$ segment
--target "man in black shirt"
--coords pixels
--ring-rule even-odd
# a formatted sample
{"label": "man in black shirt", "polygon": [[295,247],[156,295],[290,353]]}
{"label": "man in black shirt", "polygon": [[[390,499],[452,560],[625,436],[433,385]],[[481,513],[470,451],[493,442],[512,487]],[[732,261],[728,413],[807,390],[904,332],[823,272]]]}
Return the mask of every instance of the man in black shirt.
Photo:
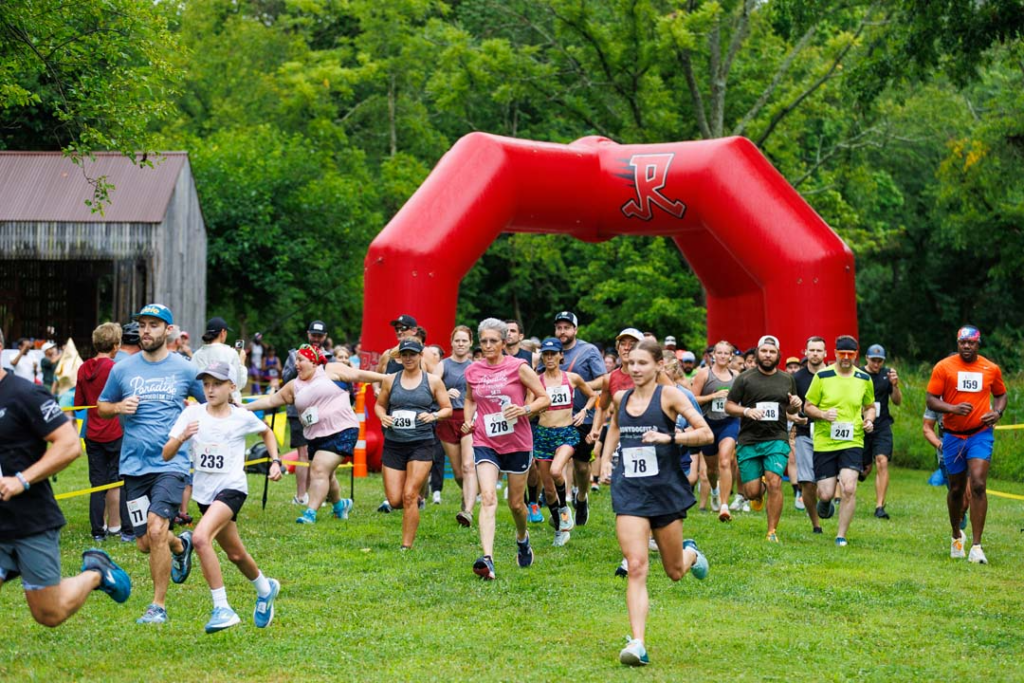
{"label": "man in black shirt", "polygon": [[864,468],[860,478],[862,482],[869,474],[873,464],[877,464],[875,483],[876,499],[875,518],[889,520],[889,516],[885,509],[886,496],[889,480],[888,463],[893,451],[892,425],[894,421],[889,411],[889,401],[898,406],[902,403],[902,394],[896,369],[884,366],[886,355],[884,347],[876,344],[869,347],[866,356],[867,360],[864,369],[871,378],[874,387],[876,415],[873,432],[865,435],[863,459]]}
{"label": "man in black shirt", "polygon": [[[77,576],[61,579],[59,533],[65,522],[47,478],[63,469],[80,454],[79,438],[72,425],[52,396],[44,389],[0,369],[0,586],[20,575],[28,604],[34,619],[42,625],[54,627],[62,623],[83,605],[92,590],[101,589],[118,602],[124,603],[130,595],[131,582],[126,573],[101,550],[91,549],[84,552],[82,570]],[[0,349],[4,337],[0,332]]]}

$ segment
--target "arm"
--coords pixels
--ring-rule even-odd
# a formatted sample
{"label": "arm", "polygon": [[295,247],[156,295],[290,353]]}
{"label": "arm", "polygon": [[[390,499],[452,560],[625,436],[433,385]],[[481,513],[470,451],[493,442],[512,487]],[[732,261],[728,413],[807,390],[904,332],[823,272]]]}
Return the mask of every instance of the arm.
{"label": "arm", "polygon": [[463,434],[468,434],[472,431],[475,418],[475,401],[473,397],[473,391],[472,386],[467,380],[464,404],[464,422],[460,429]]}
{"label": "arm", "polygon": [[956,404],[948,404],[935,394],[926,393],[926,407],[936,413],[951,413],[963,416],[969,415],[973,408],[971,404],[967,402]]}
{"label": "arm", "polygon": [[923,435],[925,439],[929,444],[938,449],[942,449],[942,440],[938,437],[936,429],[936,420],[925,418],[923,421]]}
{"label": "arm", "polygon": [[994,396],[992,401],[993,409],[982,416],[981,420],[985,425],[990,426],[995,425],[1001,417],[1007,406],[1008,402],[1008,394],[1005,393],[999,396]]}
{"label": "arm", "polygon": [[610,483],[612,471],[612,456],[619,443],[620,431],[618,421],[618,406],[624,392],[620,392],[612,399],[612,408],[611,419],[607,435],[604,442],[601,456],[600,475],[601,481],[605,483]]}
{"label": "arm", "polygon": [[672,434],[663,434],[653,431],[646,432],[643,436],[643,443],[664,443],[675,444],[689,447],[710,444],[714,439],[713,433],[701,414],[695,410],[690,402],[682,392],[672,387],[663,389],[662,394],[662,408],[671,416],[677,417],[681,415],[693,429],[685,432],[676,431]]}
{"label": "arm", "polygon": [[[598,393],[598,399],[596,403],[595,413],[591,432],[587,436],[588,441],[593,443],[598,441],[612,398],[610,394],[610,375],[608,374],[602,376],[602,383]],[[600,454],[596,457],[600,458]]]}
{"label": "arm", "polygon": [[439,406],[438,410],[432,413],[422,413],[417,417],[423,423],[437,422],[451,416],[453,411],[451,405],[450,398],[441,379],[433,375],[429,377],[430,387],[435,400]]}
{"label": "arm", "polygon": [[382,383],[387,376],[376,372],[360,370],[343,363],[328,363],[324,370],[334,379],[352,383],[358,382],[369,383]]}
{"label": "arm", "polygon": [[283,405],[294,403],[294,389],[293,380],[284,385],[280,390],[273,394],[259,398],[255,401],[245,404],[244,407],[251,412],[266,411],[277,408]]}
{"label": "arm", "polygon": [[391,388],[395,377],[390,375],[385,375],[377,395],[374,406],[374,413],[380,421],[383,427],[389,429],[393,427],[393,419],[388,413],[390,394]]}
{"label": "arm", "polygon": [[507,418],[523,416],[529,417],[531,413],[538,413],[550,406],[551,400],[534,370],[524,363],[520,365],[518,373],[520,380],[527,389],[532,392],[535,397],[533,401],[524,406],[508,405],[503,412]]}
{"label": "arm", "polygon": [[[41,459],[20,473],[30,485],[42,481],[63,470],[78,457],[81,451],[78,434],[70,421],[65,422],[44,437],[50,445]],[[0,500],[6,501],[24,492],[26,488],[17,476],[0,477]]]}
{"label": "arm", "polygon": [[804,413],[810,418],[814,420],[822,420],[834,423],[837,418],[837,409],[833,408],[827,411],[822,410],[812,403],[808,401],[804,405]]}
{"label": "arm", "polygon": [[278,447],[277,442],[272,430],[268,428],[262,432],[263,442],[267,449],[271,462],[268,478],[272,481],[277,481],[281,479],[282,475],[281,467],[282,463],[278,455]]}
{"label": "arm", "polygon": [[102,418],[108,419],[120,415],[133,415],[137,410],[139,402],[138,396],[133,395],[119,402],[113,402],[99,401],[97,407],[98,414]]}
{"label": "arm", "polygon": [[889,381],[892,386],[891,401],[895,406],[900,406],[902,402],[902,392],[898,375],[895,369],[890,369],[889,374]]}
{"label": "arm", "polygon": [[[184,443],[197,433],[199,425],[199,421],[193,421],[186,426],[179,434],[174,434],[174,428],[162,450],[162,456],[164,461],[168,461],[172,459],[177,455]],[[176,423],[175,427],[179,427]]]}
{"label": "arm", "polygon": [[[599,395],[595,390],[576,373],[569,373],[570,382],[586,396],[588,400],[585,406],[574,416],[573,423],[576,426],[582,425],[588,411],[593,408],[598,399]],[[600,423],[595,415],[594,425],[598,425],[598,431]]]}

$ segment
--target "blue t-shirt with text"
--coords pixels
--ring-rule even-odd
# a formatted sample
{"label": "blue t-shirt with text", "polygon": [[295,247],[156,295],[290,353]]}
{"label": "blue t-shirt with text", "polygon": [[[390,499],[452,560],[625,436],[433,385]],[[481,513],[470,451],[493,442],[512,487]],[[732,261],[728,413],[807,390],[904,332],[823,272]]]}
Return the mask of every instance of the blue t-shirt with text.
{"label": "blue t-shirt with text", "polygon": [[[563,361],[559,369],[566,371],[571,371],[581,376],[583,380],[589,382],[603,375],[607,372],[601,351],[594,345],[578,339],[572,349],[563,351]],[[574,395],[573,408],[574,413],[582,409],[587,404],[587,398],[582,391],[575,391]],[[591,408],[583,424],[592,424],[595,412]]]}
{"label": "blue t-shirt with text", "polygon": [[146,361],[142,352],[115,364],[98,400],[115,403],[134,395],[140,397],[136,414],[120,416],[124,434],[121,447],[120,475],[137,476],[155,472],[179,472],[185,474],[189,473],[190,461],[185,447],[170,461],[165,463],[162,457],[162,449],[176,420],[185,407],[185,400],[190,396],[205,404],[205,398],[202,383],[196,379],[197,370],[191,362],[178,354],[171,353],[163,360],[155,363]]}

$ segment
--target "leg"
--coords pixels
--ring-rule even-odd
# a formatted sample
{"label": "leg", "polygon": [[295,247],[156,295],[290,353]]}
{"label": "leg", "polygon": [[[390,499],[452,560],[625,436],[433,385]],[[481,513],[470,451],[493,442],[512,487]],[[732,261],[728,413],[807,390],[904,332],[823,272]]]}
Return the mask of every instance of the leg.
{"label": "leg", "polygon": [[884,507],[886,499],[887,490],[889,482],[888,460],[889,461],[888,455],[879,454],[875,457],[875,461],[877,468],[875,481],[876,503],[876,507]]}
{"label": "leg", "polygon": [[[310,475],[310,467],[304,466],[296,466],[295,470],[296,488],[296,495],[300,500],[307,494]],[[297,463],[309,463],[308,447],[304,445],[297,447]]]}
{"label": "leg", "polygon": [[718,483],[721,505],[727,507],[729,494],[733,486],[733,482],[738,480],[738,476],[734,476],[738,471],[736,464],[736,443],[734,438],[725,438],[720,441],[717,459],[718,471]]}
{"label": "leg", "polygon": [[454,479],[458,487],[463,489],[463,483],[464,479],[462,463],[462,453],[460,444],[453,444],[442,441],[442,447],[450,463]]}
{"label": "leg", "polygon": [[969,489],[967,485],[968,474],[966,470],[957,474],[952,474],[948,475],[949,487],[947,495],[947,508],[952,531],[951,538],[956,539],[961,532],[960,525],[965,510],[964,501]]}
{"label": "leg", "polygon": [[342,457],[329,451],[320,450],[314,454],[309,475],[310,479],[308,491],[309,497],[308,508],[317,511],[328,495],[331,485],[331,481],[335,471],[342,461]]}
{"label": "leg", "polygon": [[237,524],[230,521],[230,514],[228,515],[229,523],[223,527],[216,537],[217,543],[225,552],[228,558],[250,582],[254,581],[258,578],[260,571],[253,558],[246,550],[238,532]]}
{"label": "leg", "polygon": [[403,497],[406,486],[407,470],[396,469],[389,466],[382,466],[382,473],[386,498],[393,509],[398,509],[403,507]]}
{"label": "leg", "polygon": [[[103,445],[86,440],[86,450],[88,462],[88,479],[91,487],[101,486],[107,483],[107,464],[105,455],[103,451]],[[104,514],[106,506],[106,492],[100,491],[90,493],[89,506],[89,518],[91,529],[92,537],[100,537],[104,535]]]}
{"label": "leg", "polygon": [[188,515],[188,507],[191,499],[192,489],[192,485],[188,484],[185,488],[182,495],[182,499],[179,511],[181,515]]}
{"label": "leg", "polygon": [[169,529],[170,521],[150,512],[148,516],[147,523],[146,539],[149,551],[149,562],[154,591],[153,604],[161,607],[165,607],[165,599],[171,575],[171,552],[179,553],[183,551],[183,544]]}
{"label": "leg", "polygon": [[679,581],[690,569],[696,561],[698,555],[691,549],[684,549],[682,545],[683,540],[682,533],[682,520],[677,520],[666,526],[658,529],[652,529],[653,536],[658,546],[659,552],[666,575],[673,581]]}
{"label": "leg", "polygon": [[574,482],[577,489],[576,499],[578,503],[588,500],[589,486],[591,477],[590,461],[573,460],[574,476]]}
{"label": "leg", "polygon": [[496,486],[500,473],[497,466],[490,462],[481,462],[476,468],[476,476],[480,487],[481,505],[478,524],[482,549],[485,556],[493,556],[493,542],[495,531],[495,519],[497,503]]}
{"label": "leg", "polygon": [[541,482],[544,490],[546,503],[550,506],[558,500],[553,473],[551,460],[536,460],[535,462],[539,470]]}
{"label": "leg", "polygon": [[820,528],[821,524],[817,509],[817,485],[813,482],[801,482],[801,488],[805,507],[812,524],[812,528]]}
{"label": "leg", "polygon": [[720,482],[717,453],[713,456],[707,456],[702,451],[698,457],[699,499],[699,508],[702,510],[707,510],[711,499],[711,494],[712,490],[718,487]]}
{"label": "leg", "polygon": [[476,498],[478,491],[477,472],[474,460],[472,435],[467,435],[462,437],[460,444],[462,471],[463,505],[463,510],[472,513],[476,503]]}
{"label": "leg", "polygon": [[645,518],[625,516],[617,516],[616,521],[616,530],[621,550],[628,563],[628,578],[626,599],[632,637],[641,641],[644,639],[646,620],[649,609],[648,595],[646,583],[648,571],[648,540],[651,532],[649,520]]}
{"label": "leg", "polygon": [[121,492],[119,488],[106,490],[105,502],[105,506],[108,529],[117,529],[121,527],[120,503],[121,497]]}
{"label": "leg", "polygon": [[80,609],[88,598],[90,593],[100,585],[101,575],[95,571],[86,571],[76,576],[63,579],[58,585],[25,591],[26,600],[32,615],[36,622],[46,627],[56,627]]}
{"label": "leg", "polygon": [[433,458],[429,474],[430,488],[433,492],[442,492],[444,483],[444,473],[445,451],[439,440],[435,440],[433,447]]}
{"label": "leg", "polygon": [[402,546],[407,547],[412,547],[418,527],[420,515],[418,503],[419,493],[423,483],[429,478],[433,461],[409,461],[404,472],[404,487],[402,493],[402,502],[404,506],[402,524]]}
{"label": "leg", "polygon": [[517,540],[522,541],[527,538],[527,508],[524,499],[524,492],[528,482],[529,473],[517,474],[509,473],[507,483],[509,487],[508,506],[512,514],[517,530]]}
{"label": "leg", "polygon": [[990,461],[982,459],[971,459],[967,461],[969,476],[969,487],[971,495],[970,510],[970,518],[974,545],[980,545],[987,514],[987,477],[990,466]]}
{"label": "leg", "polygon": [[827,502],[833,500],[836,490],[838,477],[834,476],[817,481],[817,497],[821,500]]}
{"label": "leg", "polygon": [[849,468],[845,468],[840,471],[839,481],[841,490],[841,503],[837,533],[837,537],[845,538],[850,524],[854,515],[856,502],[856,492],[859,474],[857,470]]}
{"label": "leg", "polygon": [[768,532],[770,534],[775,532],[780,521],[784,498],[782,488],[782,481],[781,476],[773,472],[769,471],[765,473],[765,479],[767,486],[767,503],[766,508],[767,512]]}
{"label": "leg", "polygon": [[212,543],[215,538],[230,524],[233,513],[229,507],[220,501],[214,501],[198,523],[193,533],[192,540],[195,551],[199,558],[203,575],[209,587],[213,590],[225,587],[217,555]]}

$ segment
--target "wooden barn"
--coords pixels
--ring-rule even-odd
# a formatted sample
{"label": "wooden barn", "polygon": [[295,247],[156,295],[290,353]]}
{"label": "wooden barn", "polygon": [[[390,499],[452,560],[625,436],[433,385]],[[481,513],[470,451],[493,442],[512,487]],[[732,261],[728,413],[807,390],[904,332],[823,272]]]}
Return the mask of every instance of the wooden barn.
{"label": "wooden barn", "polygon": [[[0,152],[0,323],[9,341],[22,337],[43,337],[48,327],[54,327],[57,340],[72,337],[83,352],[91,348],[91,332],[98,323],[109,320],[125,323],[144,304],[155,301],[170,306],[177,324],[198,339],[205,323],[207,241],[204,221],[187,153],[168,152],[157,155],[154,168],[140,168],[118,153],[97,153],[95,162],[86,161],[84,169],[55,152]],[[93,212],[85,202],[93,196],[89,180],[104,176],[114,187],[102,214]]]}

